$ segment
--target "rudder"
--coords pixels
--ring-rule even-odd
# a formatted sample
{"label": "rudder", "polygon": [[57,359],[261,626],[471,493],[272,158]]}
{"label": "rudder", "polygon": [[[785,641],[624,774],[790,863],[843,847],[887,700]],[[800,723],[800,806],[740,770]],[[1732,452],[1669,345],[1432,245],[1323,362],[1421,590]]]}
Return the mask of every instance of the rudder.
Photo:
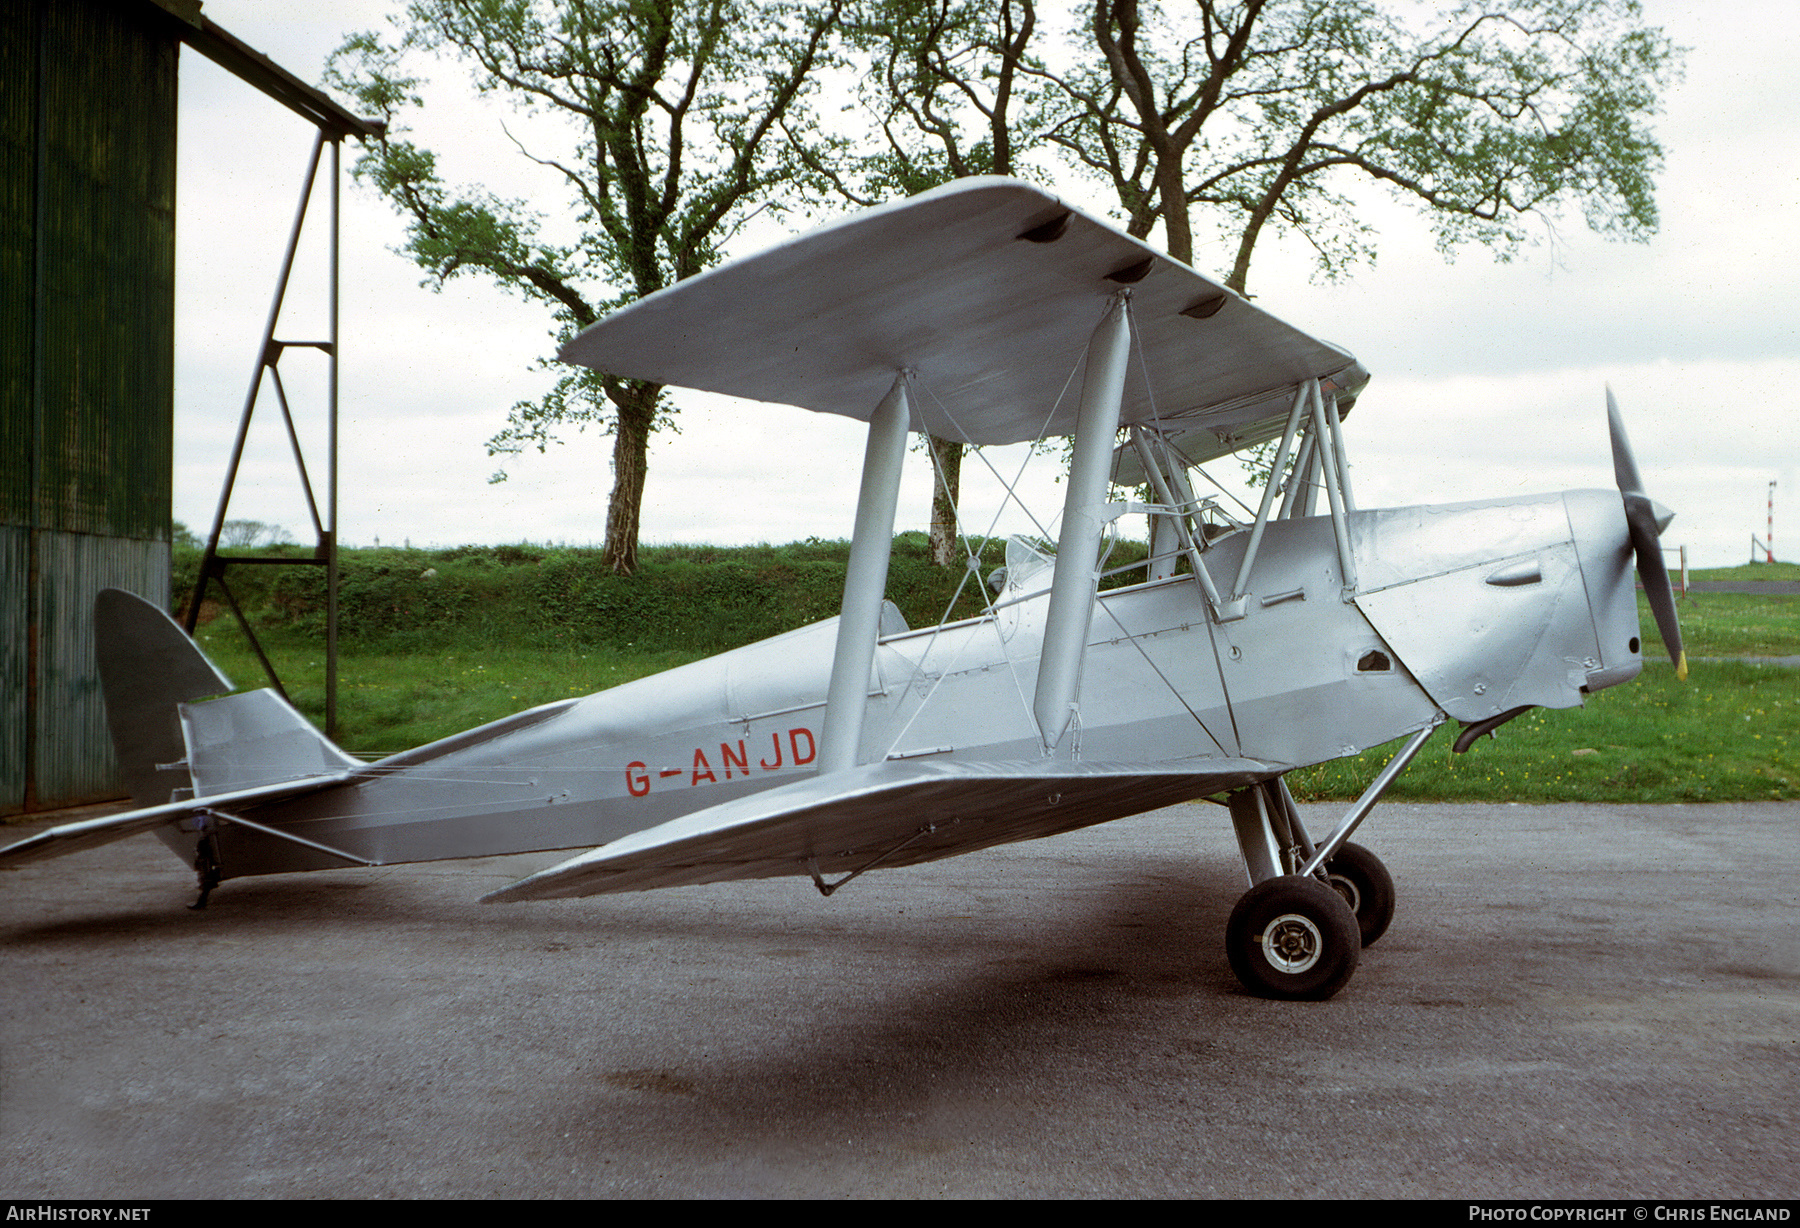
{"label": "rudder", "polygon": [[230,691],[231,683],[205,656],[166,612],[134,594],[110,587],[97,593],[94,610],[95,650],[109,728],[124,785],[137,805],[144,808],[170,802],[174,790],[190,788],[191,779],[183,764],[187,756],[178,705]]}

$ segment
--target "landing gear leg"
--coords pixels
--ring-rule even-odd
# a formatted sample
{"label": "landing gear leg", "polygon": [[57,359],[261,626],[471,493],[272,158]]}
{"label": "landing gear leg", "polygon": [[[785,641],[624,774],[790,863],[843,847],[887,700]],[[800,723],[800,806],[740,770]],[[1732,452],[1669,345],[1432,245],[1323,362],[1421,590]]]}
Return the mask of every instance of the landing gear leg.
{"label": "landing gear leg", "polygon": [[1345,898],[1319,877],[1299,874],[1300,866],[1315,853],[1283,784],[1277,779],[1229,795],[1228,804],[1252,887],[1235,906],[1226,928],[1227,956],[1233,970],[1251,994],[1278,999],[1324,1000],[1346,985],[1356,969],[1362,944],[1358,920]]}
{"label": "landing gear leg", "polygon": [[1227,925],[1227,955],[1234,972],[1251,993],[1266,997],[1321,1000],[1333,996],[1354,974],[1361,948],[1374,944],[1386,930],[1394,914],[1394,885],[1377,856],[1347,840],[1386,789],[1423,746],[1439,721],[1415,732],[1328,836],[1315,846],[1302,827],[1298,812],[1283,780],[1267,781],[1229,794],[1227,802],[1251,887],[1235,906]]}

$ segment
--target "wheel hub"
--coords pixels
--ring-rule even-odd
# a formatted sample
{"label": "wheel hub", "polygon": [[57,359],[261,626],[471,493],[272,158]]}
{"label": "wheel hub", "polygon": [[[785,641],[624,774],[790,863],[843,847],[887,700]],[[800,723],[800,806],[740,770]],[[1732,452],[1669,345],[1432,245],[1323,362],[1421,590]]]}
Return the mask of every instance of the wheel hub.
{"label": "wheel hub", "polygon": [[1343,898],[1353,914],[1361,915],[1361,894],[1355,882],[1345,875],[1337,874],[1328,874],[1327,883]]}
{"label": "wheel hub", "polygon": [[1325,943],[1320,931],[1311,920],[1299,914],[1289,913],[1275,918],[1266,928],[1260,943],[1265,958],[1272,967],[1283,973],[1292,975],[1303,973],[1318,962]]}

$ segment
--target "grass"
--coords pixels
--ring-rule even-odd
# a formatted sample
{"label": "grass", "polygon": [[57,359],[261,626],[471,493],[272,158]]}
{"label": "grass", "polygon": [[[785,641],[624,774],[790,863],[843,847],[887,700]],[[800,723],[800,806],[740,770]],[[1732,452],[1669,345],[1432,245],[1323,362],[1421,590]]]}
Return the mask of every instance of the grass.
{"label": "grass", "polygon": [[1748,564],[1725,568],[1690,569],[1689,578],[1693,581],[1800,581],[1800,563],[1786,562]]}
{"label": "grass", "polygon": [[[1800,597],[1779,595],[1763,596],[1752,594],[1690,592],[1685,599],[1678,599],[1677,608],[1688,658],[1800,655]],[[1639,597],[1639,618],[1649,654],[1661,650],[1654,621],[1640,592]]]}
{"label": "grass", "polygon": [[[1575,801],[1684,802],[1800,799],[1800,671],[1788,667],[1731,662],[1697,666],[1683,683],[1666,663],[1649,664],[1636,681],[1589,696],[1585,707],[1565,710],[1535,709],[1498,730],[1495,739],[1479,739],[1465,755],[1453,754],[1454,731],[1442,730],[1385,795],[1393,800],[1558,802]],[[1392,744],[1356,756],[1294,771],[1287,780],[1300,800],[1354,799],[1397,748]]]}

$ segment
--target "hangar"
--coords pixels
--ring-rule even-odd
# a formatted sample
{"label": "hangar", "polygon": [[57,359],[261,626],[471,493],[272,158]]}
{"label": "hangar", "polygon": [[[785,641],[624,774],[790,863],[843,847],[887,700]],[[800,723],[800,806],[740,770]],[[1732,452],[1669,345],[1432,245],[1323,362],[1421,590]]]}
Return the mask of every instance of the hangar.
{"label": "hangar", "polygon": [[[94,593],[106,586],[124,587],[168,604],[172,482],[178,63],[185,44],[315,124],[335,181],[342,138],[374,129],[203,16],[199,0],[14,0],[0,7],[0,725],[0,816],[119,797],[120,789],[95,672],[89,622]],[[318,561],[335,573],[334,523],[321,537]]]}

